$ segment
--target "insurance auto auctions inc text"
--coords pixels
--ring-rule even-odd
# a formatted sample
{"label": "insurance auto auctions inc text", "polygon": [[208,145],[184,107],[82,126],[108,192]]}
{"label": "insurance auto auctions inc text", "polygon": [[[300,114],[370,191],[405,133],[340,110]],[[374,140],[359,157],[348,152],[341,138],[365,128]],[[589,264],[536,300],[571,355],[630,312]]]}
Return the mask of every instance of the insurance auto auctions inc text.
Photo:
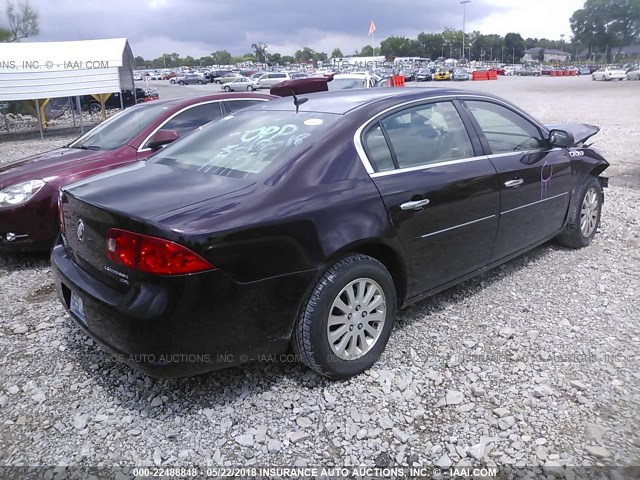
{"label": "insurance auto auctions inc text", "polygon": [[428,478],[439,477],[448,478],[475,478],[479,477],[488,478],[497,477],[497,467],[474,468],[470,467],[452,467],[448,469],[441,469],[437,467],[369,467],[359,466],[355,467],[249,467],[245,468],[207,467],[207,476],[224,477],[270,478],[274,477],[287,478],[316,478],[320,477],[332,479],[354,478]]}
{"label": "insurance auto auctions inc text", "polygon": [[28,60],[22,61],[9,60],[11,61],[0,60],[0,70],[38,70],[45,69],[50,70],[54,69],[59,70],[70,70],[93,69],[105,69],[109,68],[109,60],[74,60],[64,61],[61,63],[55,63],[51,61]]}

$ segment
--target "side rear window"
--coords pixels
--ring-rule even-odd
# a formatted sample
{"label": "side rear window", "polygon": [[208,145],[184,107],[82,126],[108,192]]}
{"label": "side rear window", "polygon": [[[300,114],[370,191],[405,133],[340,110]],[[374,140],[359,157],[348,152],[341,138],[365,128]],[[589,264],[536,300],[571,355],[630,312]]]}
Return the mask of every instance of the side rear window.
{"label": "side rear window", "polygon": [[474,153],[470,139],[462,121],[457,111],[451,102],[443,101],[412,107],[386,117],[381,123],[388,139],[399,168],[407,168],[445,161],[457,160],[472,157]]}
{"label": "side rear window", "polygon": [[380,124],[376,124],[375,126],[367,131],[364,137],[364,146],[369,159],[376,172],[387,171],[395,169],[393,158],[386,140],[381,129]]}

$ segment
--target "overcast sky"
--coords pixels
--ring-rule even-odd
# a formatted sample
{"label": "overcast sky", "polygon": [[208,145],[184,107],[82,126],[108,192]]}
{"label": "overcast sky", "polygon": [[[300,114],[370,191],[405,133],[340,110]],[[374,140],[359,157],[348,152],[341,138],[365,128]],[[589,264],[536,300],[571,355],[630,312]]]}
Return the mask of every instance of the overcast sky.
{"label": "overcast sky", "polygon": [[[40,35],[32,40],[55,41],[118,37],[128,37],[134,54],[150,58],[173,52],[198,58],[217,50],[227,50],[236,56],[252,51],[251,44],[260,41],[269,45],[268,51],[289,54],[304,46],[329,53],[338,46],[346,56],[372,41],[367,35],[370,21],[374,21],[376,28],[374,36],[376,44],[390,35],[414,37],[421,32],[439,32],[448,27],[462,29],[463,7],[458,0],[325,0],[319,1],[277,0],[29,0],[40,16]],[[521,33],[524,38],[531,37],[558,39],[565,33],[565,41],[570,39],[569,19],[573,12],[583,6],[585,0],[472,0],[466,7],[466,31],[478,30],[484,33],[505,34],[512,31]]]}

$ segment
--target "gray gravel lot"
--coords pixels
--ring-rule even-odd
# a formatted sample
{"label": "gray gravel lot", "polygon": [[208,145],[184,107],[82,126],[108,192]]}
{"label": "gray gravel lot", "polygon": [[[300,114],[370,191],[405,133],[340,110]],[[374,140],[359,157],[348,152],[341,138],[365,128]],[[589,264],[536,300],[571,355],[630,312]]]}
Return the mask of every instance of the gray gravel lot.
{"label": "gray gravel lot", "polygon": [[[575,252],[549,243],[495,270],[401,311],[384,357],[369,372],[345,382],[330,382],[291,362],[262,362],[187,379],[153,380],[117,362],[80,332],[55,298],[47,257],[30,255],[0,256],[0,465],[375,465],[463,465],[536,466],[536,472],[561,473],[565,465],[640,466],[640,160],[637,152],[640,141],[640,82],[591,82],[589,78],[512,78],[455,85],[500,94],[544,121],[592,123],[603,127],[594,144],[612,164],[600,232],[590,247]],[[44,143],[34,134],[0,136],[0,164],[67,143],[74,135],[65,131],[48,135]],[[160,83],[161,97],[188,95],[219,89],[213,85],[180,87]],[[626,469],[619,478],[640,478],[640,470]]]}

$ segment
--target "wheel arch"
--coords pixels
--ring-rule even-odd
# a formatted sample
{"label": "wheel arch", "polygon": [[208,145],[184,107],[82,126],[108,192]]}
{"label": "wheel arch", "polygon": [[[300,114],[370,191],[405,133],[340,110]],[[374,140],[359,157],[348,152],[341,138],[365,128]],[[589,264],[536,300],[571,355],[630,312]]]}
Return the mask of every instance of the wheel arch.
{"label": "wheel arch", "polygon": [[401,308],[405,301],[407,293],[408,276],[405,262],[401,254],[396,248],[381,240],[372,239],[348,245],[337,251],[329,258],[329,264],[331,265],[348,255],[355,254],[362,254],[373,258],[382,263],[389,272],[393,280],[396,290],[397,308]]}

